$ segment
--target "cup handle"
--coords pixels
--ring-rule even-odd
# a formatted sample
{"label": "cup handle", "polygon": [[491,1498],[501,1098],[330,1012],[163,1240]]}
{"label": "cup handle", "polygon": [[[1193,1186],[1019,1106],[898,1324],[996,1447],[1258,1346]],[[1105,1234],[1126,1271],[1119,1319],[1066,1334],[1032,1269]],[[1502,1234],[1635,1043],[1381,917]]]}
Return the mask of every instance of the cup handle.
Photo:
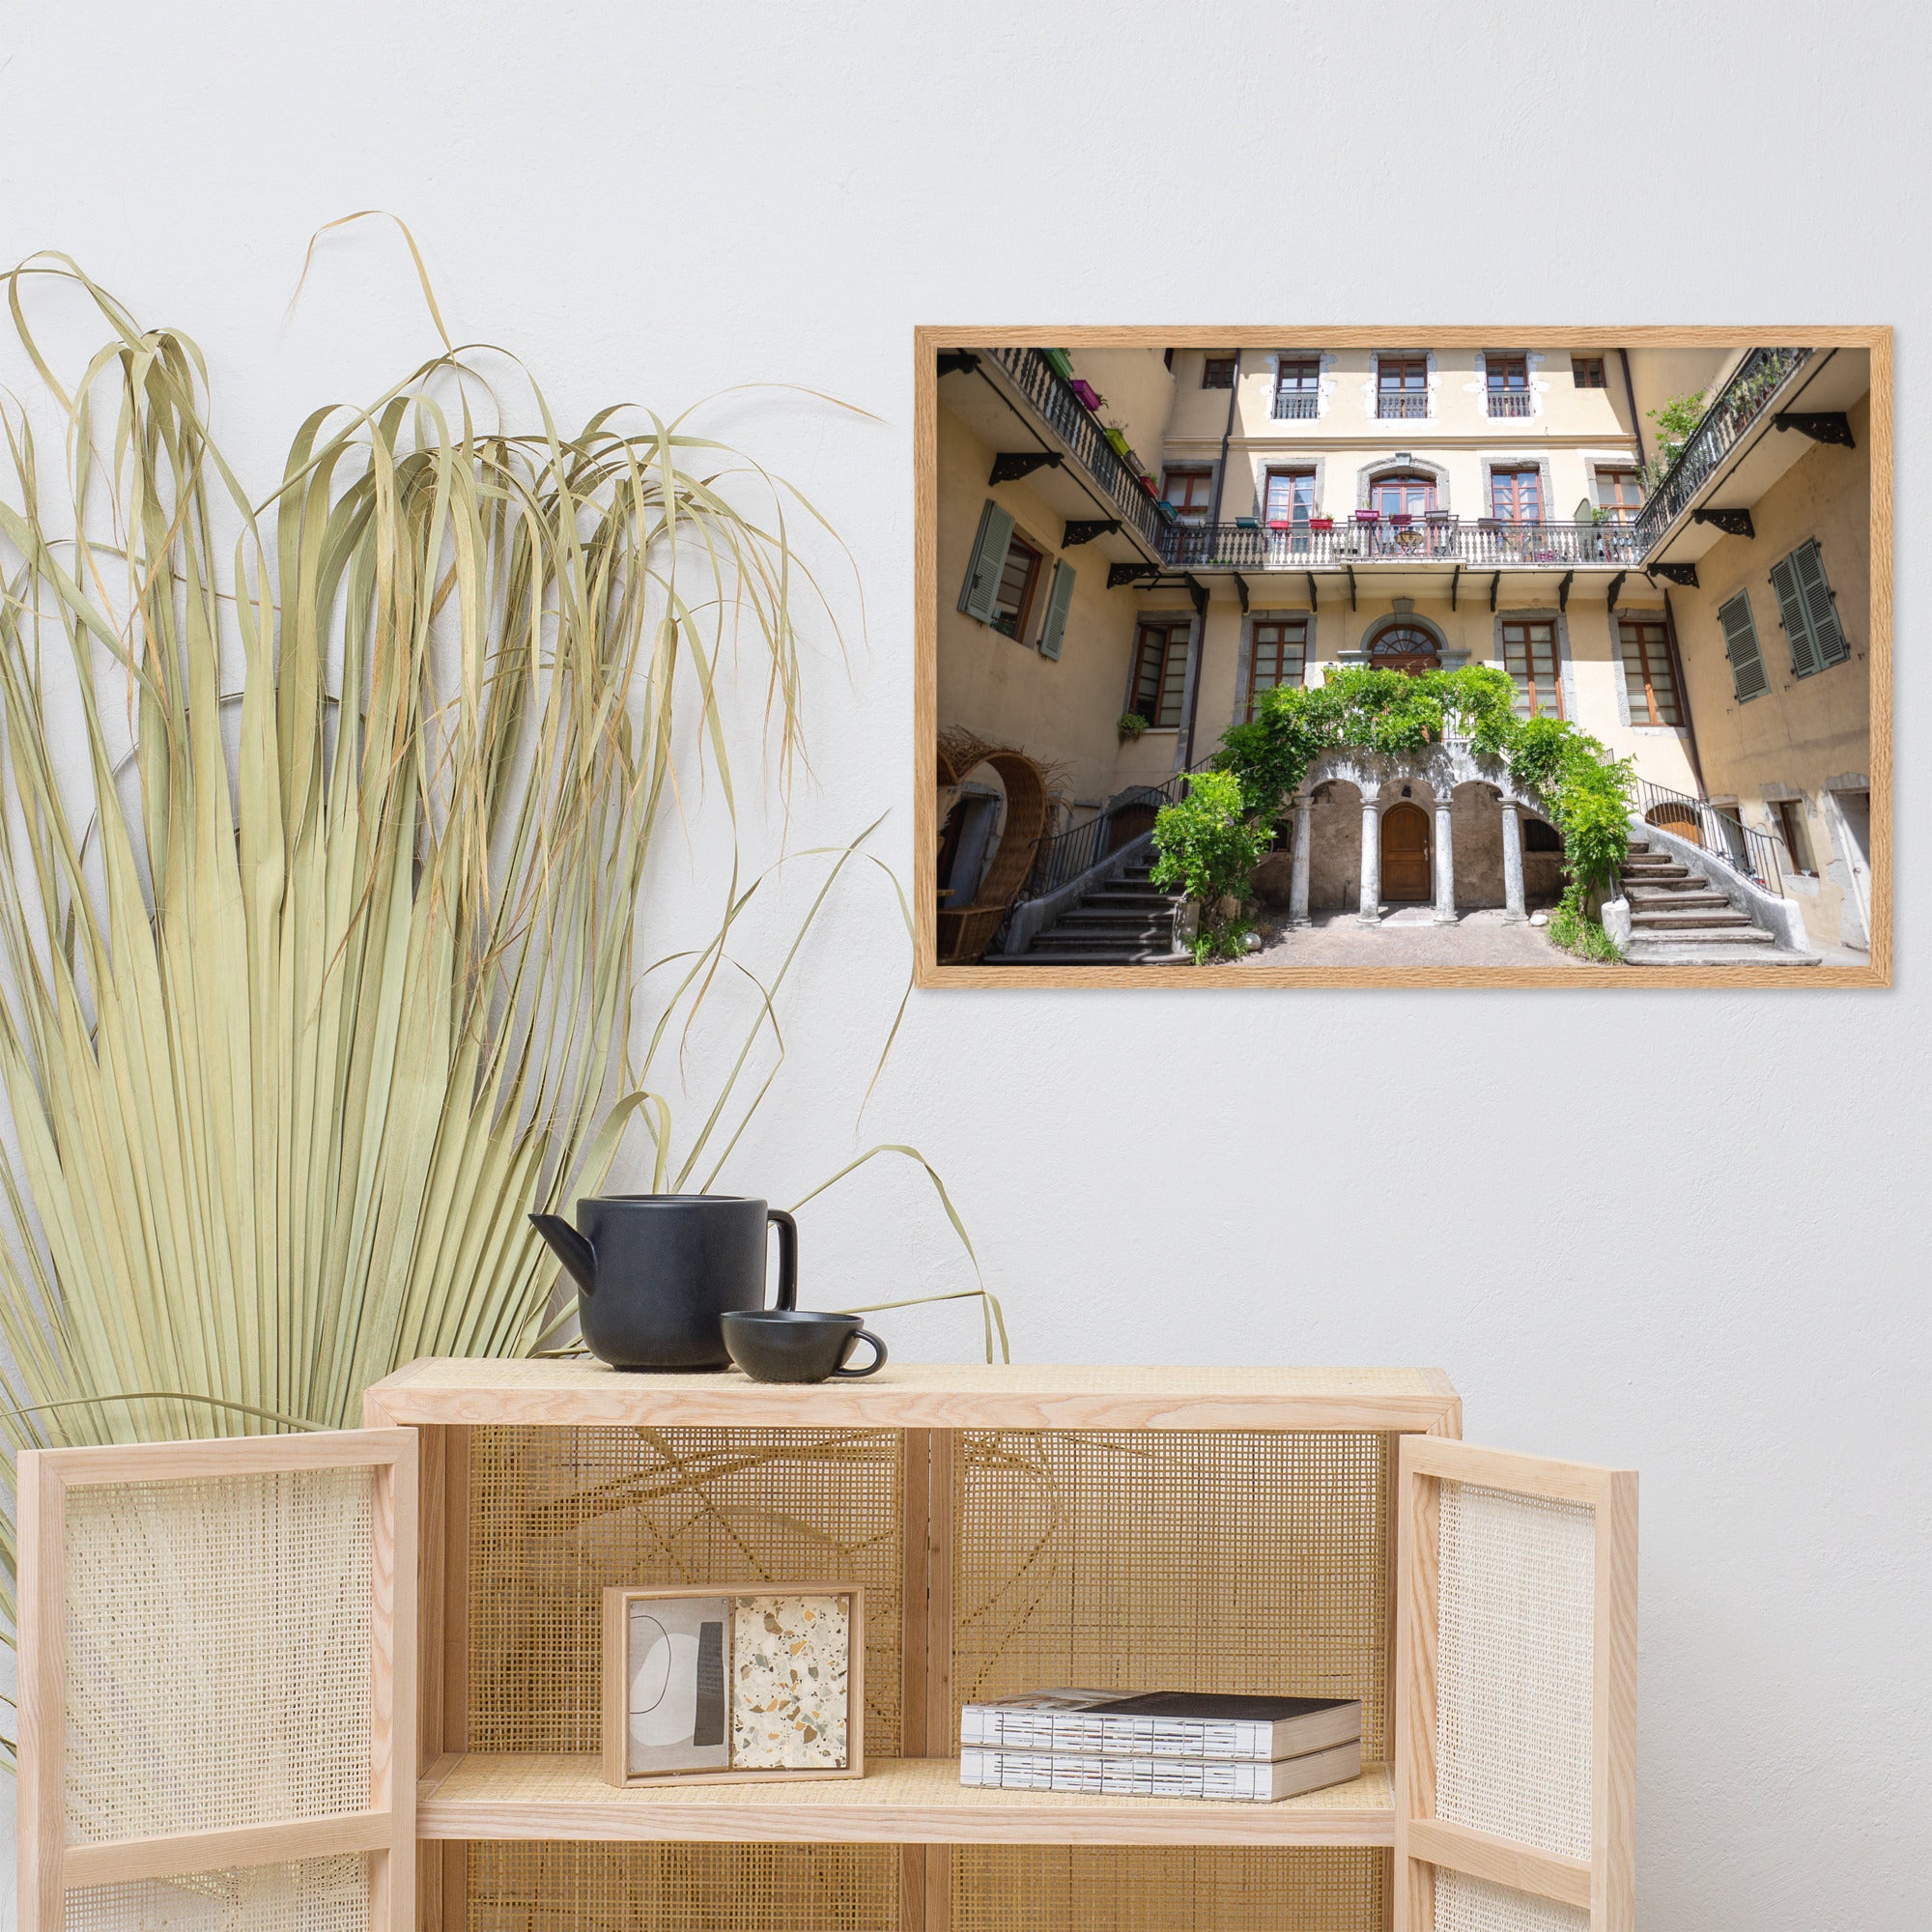
{"label": "cup handle", "polygon": [[785,1210],[773,1208],[768,1210],[768,1223],[777,1227],[780,1238],[780,1286],[775,1308],[787,1311],[796,1309],[798,1242],[796,1223],[792,1215]]}
{"label": "cup handle", "polygon": [[[839,1364],[833,1372],[836,1377],[861,1378],[876,1373],[887,1361],[887,1346],[871,1331],[861,1329],[849,1339]],[[873,1360],[863,1369],[853,1369],[843,1365],[860,1342],[871,1343],[874,1352]]]}

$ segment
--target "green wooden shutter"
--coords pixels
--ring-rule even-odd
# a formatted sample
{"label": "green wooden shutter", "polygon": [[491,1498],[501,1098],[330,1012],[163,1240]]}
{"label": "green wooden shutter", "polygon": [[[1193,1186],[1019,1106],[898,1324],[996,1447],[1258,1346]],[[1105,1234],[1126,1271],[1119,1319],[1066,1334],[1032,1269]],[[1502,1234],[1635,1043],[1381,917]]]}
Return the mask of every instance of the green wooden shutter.
{"label": "green wooden shutter", "polygon": [[1834,601],[1824,568],[1819,544],[1812,538],[1790,556],[1808,624],[1818,666],[1821,669],[1844,661],[1850,654],[1850,647],[1837,619]]}
{"label": "green wooden shutter", "polygon": [[1747,595],[1742,592],[1721,608],[1719,614],[1724,634],[1726,654],[1732,668],[1736,697],[1741,703],[1763,694],[1770,689]]}
{"label": "green wooden shutter", "polygon": [[1040,655],[1052,660],[1060,659],[1067,615],[1075,582],[1074,568],[1064,559],[1056,563],[1045,619],[1038,644]]}
{"label": "green wooden shutter", "polygon": [[958,608],[978,620],[991,624],[996,611],[999,585],[1014,526],[1014,518],[990,499],[984,505]]}
{"label": "green wooden shutter", "polygon": [[1811,674],[1821,668],[1817,655],[1807,612],[1801,592],[1793,556],[1786,556],[1773,565],[1770,576],[1778,600],[1781,620],[1790,649],[1794,673],[1801,678]]}

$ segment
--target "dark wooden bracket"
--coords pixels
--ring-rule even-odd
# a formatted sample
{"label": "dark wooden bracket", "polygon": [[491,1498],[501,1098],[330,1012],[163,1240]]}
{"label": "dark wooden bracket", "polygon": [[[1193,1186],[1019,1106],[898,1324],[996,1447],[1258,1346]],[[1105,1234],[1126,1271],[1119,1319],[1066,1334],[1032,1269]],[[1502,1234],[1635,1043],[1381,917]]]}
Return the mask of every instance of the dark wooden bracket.
{"label": "dark wooden bracket", "polygon": [[1250,610],[1250,596],[1248,584],[1243,577],[1238,573],[1232,573],[1241,611],[1244,616],[1248,614]]}
{"label": "dark wooden bracket", "polygon": [[1773,423],[1777,431],[1795,430],[1816,441],[1851,448],[1856,447],[1846,413],[1839,412],[1780,412],[1774,414]]}
{"label": "dark wooden bracket", "polygon": [[1209,597],[1208,587],[1190,572],[1183,572],[1182,576],[1189,597],[1197,615],[1205,620]]}
{"label": "dark wooden bracket", "polygon": [[1567,602],[1574,580],[1574,570],[1567,571],[1558,585],[1559,611],[1567,613]]}
{"label": "dark wooden bracket", "polygon": [[1492,574],[1492,582],[1490,586],[1488,603],[1490,611],[1493,613],[1496,609],[1496,603],[1500,578],[1500,569]]}
{"label": "dark wooden bracket", "polygon": [[1139,562],[1113,562],[1109,568],[1107,585],[1110,589],[1158,578],[1161,567],[1157,564]]}
{"label": "dark wooden bracket", "polygon": [[1691,512],[1691,522],[1695,525],[1709,525],[1728,535],[1753,539],[1755,534],[1750,510],[1743,508],[1719,508],[1701,507]]}
{"label": "dark wooden bracket", "polygon": [[1606,603],[1606,614],[1614,613],[1619,593],[1628,574],[1621,570],[1611,581],[1608,587]]}
{"label": "dark wooden bracket", "polygon": [[1695,563],[1664,563],[1661,562],[1647,567],[1647,574],[1663,576],[1669,582],[1685,587],[1699,587]]}
{"label": "dark wooden bracket", "polygon": [[1120,528],[1120,519],[1068,520],[1065,526],[1062,549],[1067,549],[1086,544],[1102,535],[1116,533]]}
{"label": "dark wooden bracket", "polygon": [[965,349],[940,353],[937,362],[937,373],[941,378],[953,373],[974,373],[980,368],[980,359],[979,355]]}
{"label": "dark wooden bracket", "polygon": [[1350,606],[1351,612],[1357,609],[1357,587],[1355,576],[1351,564],[1346,566],[1350,589]]}
{"label": "dark wooden bracket", "polygon": [[1458,590],[1460,577],[1463,566],[1459,561],[1452,572],[1451,588],[1451,605],[1452,612],[1457,610]]}
{"label": "dark wooden bracket", "polygon": [[1317,582],[1312,571],[1304,572],[1307,582],[1311,611],[1319,611],[1319,601],[1317,589]]}
{"label": "dark wooden bracket", "polygon": [[1026,451],[1022,452],[1001,452],[996,455],[989,476],[989,485],[1021,479],[1045,467],[1059,468],[1065,461],[1064,452]]}

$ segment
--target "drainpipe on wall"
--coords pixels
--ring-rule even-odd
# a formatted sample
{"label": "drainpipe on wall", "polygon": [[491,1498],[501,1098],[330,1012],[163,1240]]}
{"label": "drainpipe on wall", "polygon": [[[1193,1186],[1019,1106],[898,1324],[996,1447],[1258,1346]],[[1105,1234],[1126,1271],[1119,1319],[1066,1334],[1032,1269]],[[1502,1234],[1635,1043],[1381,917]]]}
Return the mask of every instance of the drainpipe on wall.
{"label": "drainpipe on wall", "polygon": [[1682,713],[1688,736],[1688,750],[1699,797],[1708,797],[1695,732],[1694,721],[1669,592],[1666,588],[1663,593],[1666,636]]}
{"label": "drainpipe on wall", "polygon": [[1645,463],[1643,439],[1639,420],[1628,353],[1626,349],[1619,348],[1618,353],[1622,368],[1634,436],[1636,445],[1640,472]]}

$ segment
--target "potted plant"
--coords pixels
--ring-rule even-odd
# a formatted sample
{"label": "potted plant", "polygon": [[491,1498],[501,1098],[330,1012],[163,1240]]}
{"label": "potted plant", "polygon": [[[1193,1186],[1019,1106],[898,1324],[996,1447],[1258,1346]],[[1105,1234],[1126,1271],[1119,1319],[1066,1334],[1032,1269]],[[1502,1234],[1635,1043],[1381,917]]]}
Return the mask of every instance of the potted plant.
{"label": "potted plant", "polygon": [[1334,527],[1334,521],[1332,517],[1321,516],[1309,518],[1309,526],[1311,530],[1325,532],[1332,531]]}
{"label": "potted plant", "polygon": [[1135,742],[1150,728],[1149,721],[1137,713],[1129,712],[1122,715],[1117,722],[1119,737],[1122,743],[1128,744]]}
{"label": "potted plant", "polygon": [[1063,380],[1072,381],[1073,371],[1069,356],[1064,349],[1048,348],[1041,353],[1048,363]]}
{"label": "potted plant", "polygon": [[1103,432],[1105,439],[1116,454],[1125,458],[1129,453],[1129,446],[1124,431],[1116,425],[1104,425]]}
{"label": "potted plant", "polygon": [[1104,398],[1084,380],[1073,378],[1069,380],[1069,385],[1078,400],[1091,412],[1097,412],[1104,405]]}

